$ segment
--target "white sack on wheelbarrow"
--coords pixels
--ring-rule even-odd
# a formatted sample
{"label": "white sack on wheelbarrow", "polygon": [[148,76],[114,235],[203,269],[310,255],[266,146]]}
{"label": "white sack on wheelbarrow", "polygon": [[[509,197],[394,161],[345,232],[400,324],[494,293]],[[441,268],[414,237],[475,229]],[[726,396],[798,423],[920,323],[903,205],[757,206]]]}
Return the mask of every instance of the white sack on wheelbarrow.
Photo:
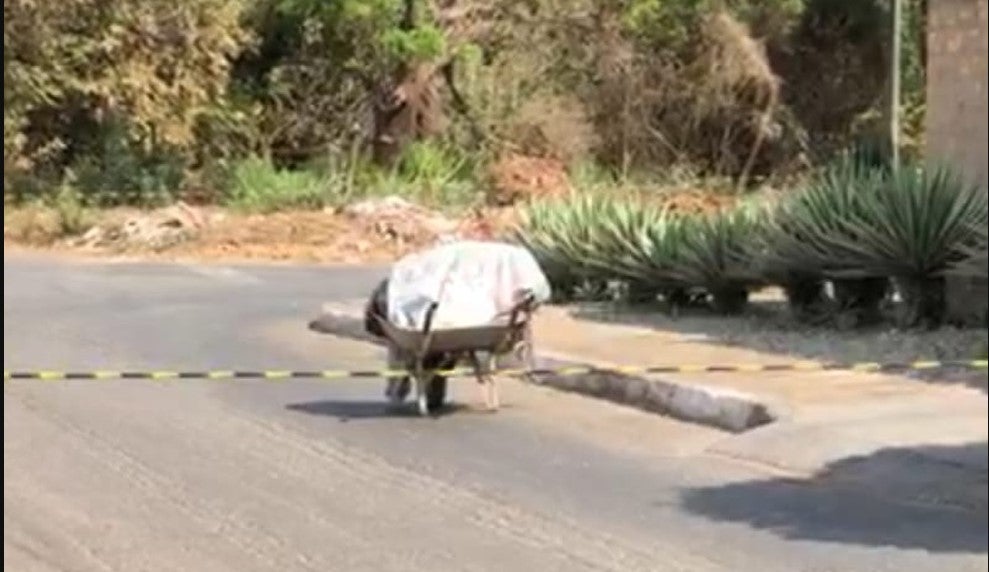
{"label": "white sack on wheelbarrow", "polygon": [[524,289],[531,291],[540,303],[547,301],[551,293],[548,281],[530,252],[523,247],[497,242],[464,241],[439,245],[430,249],[404,257],[392,267],[388,289],[388,319],[392,324],[405,329],[422,330],[430,303],[438,302],[432,325],[435,330],[475,327],[489,325],[511,310],[517,301],[516,293]]}

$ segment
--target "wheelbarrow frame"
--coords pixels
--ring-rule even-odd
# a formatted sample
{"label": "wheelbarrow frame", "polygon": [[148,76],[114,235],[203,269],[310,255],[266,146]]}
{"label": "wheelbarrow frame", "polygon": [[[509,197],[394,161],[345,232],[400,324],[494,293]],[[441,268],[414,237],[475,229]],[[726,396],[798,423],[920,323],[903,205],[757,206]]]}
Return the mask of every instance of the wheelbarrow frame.
{"label": "wheelbarrow frame", "polygon": [[[425,366],[428,355],[440,353],[451,355],[457,364],[467,358],[474,375],[481,388],[485,404],[492,412],[499,408],[499,398],[493,374],[497,358],[512,353],[522,361],[527,371],[534,368],[534,352],[532,334],[532,317],[538,305],[535,296],[526,290],[517,304],[497,321],[489,325],[467,328],[433,329],[433,320],[439,304],[435,302],[428,306],[422,330],[415,330],[398,327],[379,314],[372,314],[382,328],[386,340],[397,355],[399,362],[403,363],[414,387],[419,414],[425,416],[431,413],[427,397],[439,371]],[[482,360],[480,353],[486,354]]]}

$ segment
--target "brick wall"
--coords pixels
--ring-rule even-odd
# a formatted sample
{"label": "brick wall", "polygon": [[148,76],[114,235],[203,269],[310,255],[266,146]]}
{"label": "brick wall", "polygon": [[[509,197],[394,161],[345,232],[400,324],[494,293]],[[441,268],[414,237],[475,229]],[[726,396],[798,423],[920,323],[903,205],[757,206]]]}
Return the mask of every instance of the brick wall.
{"label": "brick wall", "polygon": [[[929,158],[947,163],[984,188],[988,188],[989,136],[989,64],[989,13],[988,0],[928,0],[928,63],[926,152]],[[948,297],[950,319],[954,321],[983,321],[987,313],[987,289],[985,281],[950,279]]]}

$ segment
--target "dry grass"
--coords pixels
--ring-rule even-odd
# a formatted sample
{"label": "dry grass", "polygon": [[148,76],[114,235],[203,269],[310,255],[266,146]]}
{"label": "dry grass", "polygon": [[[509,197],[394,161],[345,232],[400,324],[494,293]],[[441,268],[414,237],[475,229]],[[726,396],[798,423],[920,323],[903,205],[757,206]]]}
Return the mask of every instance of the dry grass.
{"label": "dry grass", "polygon": [[18,206],[4,205],[4,241],[30,246],[50,246],[63,239],[82,233],[98,221],[99,217],[96,213],[90,211],[76,210],[69,211],[59,207],[40,204]]}
{"label": "dry grass", "polygon": [[53,243],[62,236],[60,220],[54,209],[37,206],[14,208],[4,207],[4,240],[22,244],[42,246]]}
{"label": "dry grass", "polygon": [[342,216],[329,213],[301,211],[277,213],[269,215],[245,215],[227,214],[202,232],[195,240],[177,246],[162,254],[169,257],[184,257],[204,259],[230,259],[344,263],[375,262],[392,259],[412,246],[398,242],[382,240],[367,236]]}
{"label": "dry grass", "polygon": [[[164,244],[154,241],[114,239],[115,232],[104,243],[88,244],[63,231],[57,213],[48,207],[5,209],[5,246],[52,249],[96,256],[117,256],[122,254],[140,258],[167,259],[237,260],[360,264],[391,261],[434,242],[437,238],[434,229],[421,226],[418,222],[370,217],[366,220],[331,211],[291,211],[260,215],[241,214],[213,208],[198,210],[199,218],[209,222],[182,241],[169,241]],[[512,222],[513,209],[484,209],[466,215],[462,221],[449,221],[455,230],[475,236],[495,236]],[[113,230],[132,220],[152,213],[120,208],[100,211],[95,221],[102,230]]]}

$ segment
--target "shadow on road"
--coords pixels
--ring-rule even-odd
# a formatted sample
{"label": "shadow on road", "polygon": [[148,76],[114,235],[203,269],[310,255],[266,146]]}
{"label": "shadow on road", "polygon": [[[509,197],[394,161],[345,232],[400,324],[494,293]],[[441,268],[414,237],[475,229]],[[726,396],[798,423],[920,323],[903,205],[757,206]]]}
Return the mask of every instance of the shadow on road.
{"label": "shadow on road", "polygon": [[827,466],[808,480],[779,478],[688,490],[683,496],[682,503],[687,510],[711,519],[743,523],[758,529],[768,530],[786,539],[832,542],[862,545],[920,549],[937,552],[987,553],[987,442],[955,446],[931,446],[882,449],[871,455],[843,459]]}
{"label": "shadow on road", "polygon": [[[334,417],[343,422],[354,420],[393,418],[397,419],[414,418],[419,416],[414,403],[408,402],[399,406],[393,406],[382,400],[324,400],[320,401],[290,404],[285,407],[289,410],[313,415]],[[439,418],[469,409],[464,405],[452,403],[446,405],[431,417]]]}

